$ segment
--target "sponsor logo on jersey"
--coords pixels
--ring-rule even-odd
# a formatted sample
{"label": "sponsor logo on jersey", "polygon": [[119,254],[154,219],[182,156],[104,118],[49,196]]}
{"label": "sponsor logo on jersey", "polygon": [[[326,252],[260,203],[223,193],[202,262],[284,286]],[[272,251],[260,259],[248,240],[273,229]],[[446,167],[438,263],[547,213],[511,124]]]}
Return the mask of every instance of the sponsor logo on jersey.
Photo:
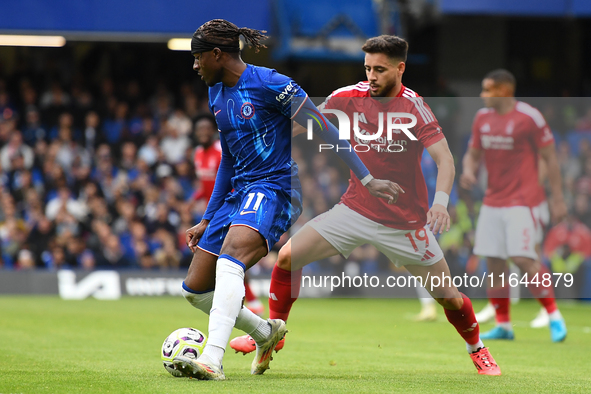
{"label": "sponsor logo on jersey", "polygon": [[253,117],[255,112],[255,109],[252,103],[248,102],[245,102],[242,106],[240,111],[243,118],[245,119],[249,119]]}
{"label": "sponsor logo on jersey", "polygon": [[280,94],[276,96],[276,100],[284,105],[285,105],[290,102],[293,97],[295,93],[299,91],[299,90],[300,89],[293,85],[293,81],[290,81],[289,83],[283,90]]}
{"label": "sponsor logo on jersey", "polygon": [[[385,137],[381,137],[375,140],[371,144],[367,144],[367,141],[355,136],[354,140],[359,144],[354,147],[355,152],[362,152],[369,151],[370,148],[375,150],[379,152],[387,152],[392,153],[407,152],[407,147],[408,141],[404,139],[393,140],[389,140]],[[366,131],[362,129],[359,131],[365,135],[369,135],[370,134]],[[396,133],[400,135],[400,132]]]}
{"label": "sponsor logo on jersey", "polygon": [[514,138],[512,137],[505,136],[485,135],[481,135],[481,143],[483,148],[486,149],[512,150],[514,147]]}
{"label": "sponsor logo on jersey", "polygon": [[[410,130],[417,124],[417,120],[416,116],[410,113],[398,112],[378,113],[377,119],[378,131],[374,134],[370,134],[366,132],[363,134],[359,126],[361,116],[364,113],[353,112],[353,123],[345,112],[335,109],[322,109],[321,113],[329,113],[335,115],[338,121],[339,139],[344,140],[351,140],[351,129],[354,131],[354,138],[356,137],[367,142],[374,141],[382,137],[385,128],[385,132],[388,140],[392,140],[393,133],[397,134],[404,133],[411,141],[419,141]],[[312,121],[310,118],[307,125],[307,136],[308,140],[312,140],[313,136],[313,126]],[[408,122],[403,122],[402,119],[410,120]]]}
{"label": "sponsor logo on jersey", "polygon": [[485,123],[485,124],[481,126],[480,131],[482,133],[486,133],[490,132],[491,129],[489,124],[487,123]]}

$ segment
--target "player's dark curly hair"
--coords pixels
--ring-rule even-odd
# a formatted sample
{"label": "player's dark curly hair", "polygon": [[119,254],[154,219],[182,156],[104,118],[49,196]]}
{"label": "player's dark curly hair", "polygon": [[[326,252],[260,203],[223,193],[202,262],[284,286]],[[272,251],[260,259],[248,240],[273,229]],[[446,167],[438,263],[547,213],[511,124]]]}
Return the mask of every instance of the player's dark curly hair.
{"label": "player's dark curly hair", "polygon": [[238,26],[224,19],[214,19],[201,25],[194,34],[194,36],[198,36],[210,42],[222,44],[238,42],[241,34],[245,39],[247,44],[255,48],[255,52],[258,52],[260,48],[266,48],[266,46],[260,42],[269,37],[263,34],[267,32],[248,28],[238,28]]}
{"label": "player's dark curly hair", "polygon": [[392,35],[382,35],[380,36],[371,38],[366,41],[362,48],[364,52],[373,54],[376,53],[382,53],[388,56],[388,57],[406,62],[408,50],[408,42],[402,38]]}

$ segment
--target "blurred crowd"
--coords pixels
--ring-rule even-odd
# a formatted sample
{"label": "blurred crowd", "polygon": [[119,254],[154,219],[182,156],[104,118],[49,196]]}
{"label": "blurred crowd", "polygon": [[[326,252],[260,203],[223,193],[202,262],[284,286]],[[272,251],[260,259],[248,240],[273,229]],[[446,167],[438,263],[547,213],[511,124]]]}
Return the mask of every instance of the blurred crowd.
{"label": "blurred crowd", "polygon": [[184,231],[199,221],[207,201],[194,199],[200,188],[193,162],[195,148],[205,134],[207,140],[217,137],[217,126],[207,107],[207,99],[196,95],[190,84],[182,84],[177,91],[171,91],[164,85],[158,85],[152,95],[145,96],[135,80],[119,86],[107,78],[102,81],[98,91],[92,92],[81,85],[74,85],[68,90],[55,81],[46,89],[40,90],[26,78],[21,78],[17,91],[7,89],[6,80],[0,80],[0,266],[7,269],[54,268],[70,267],[86,269],[103,268],[173,268],[190,263],[190,253],[184,242]]}
{"label": "blurred crowd", "polygon": [[[205,94],[190,83],[177,84],[175,90],[159,82],[147,93],[134,79],[121,84],[105,77],[93,90],[78,80],[64,88],[56,79],[42,89],[25,76],[15,80],[0,79],[0,267],[7,269],[47,268],[53,270],[66,267],[83,269],[118,268],[164,269],[189,266],[191,255],[185,244],[185,230],[199,221],[207,204],[194,163],[195,148],[210,144],[217,136],[215,120],[209,113]],[[553,243],[546,248],[547,258],[557,269],[574,271],[591,253],[581,246],[591,239],[591,110],[563,109],[552,112],[552,106],[544,106],[544,113],[556,127],[557,149],[570,216],[550,237]],[[293,157],[299,164],[304,200],[304,212],[291,231],[335,205],[347,188],[348,170],[335,154],[320,154],[302,137],[293,144]],[[483,268],[470,253],[482,190],[469,193],[454,188],[449,211],[453,221],[452,229],[439,238],[453,272],[470,272]],[[381,272],[397,269],[371,246],[360,247],[348,260],[339,257],[312,264],[306,270],[317,271],[345,270],[348,274]],[[425,153],[422,164],[431,199],[434,193],[437,170],[431,158]],[[270,273],[278,248],[288,239],[286,234],[253,273]],[[564,131],[565,118],[575,130]],[[572,231],[576,231],[579,246],[573,244]],[[453,152],[458,162],[464,152]]]}

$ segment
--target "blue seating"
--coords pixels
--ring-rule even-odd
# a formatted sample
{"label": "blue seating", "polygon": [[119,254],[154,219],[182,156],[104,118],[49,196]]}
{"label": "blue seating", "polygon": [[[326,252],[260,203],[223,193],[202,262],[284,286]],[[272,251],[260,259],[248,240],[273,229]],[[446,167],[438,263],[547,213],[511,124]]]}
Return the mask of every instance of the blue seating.
{"label": "blue seating", "polygon": [[[372,0],[341,0],[337,2],[330,0],[278,0],[273,3],[275,22],[281,42],[274,54],[275,58],[282,60],[288,58],[314,60],[362,60],[364,55],[360,48],[359,42],[363,42],[368,38],[379,34],[377,14]],[[333,45],[327,45],[329,40],[333,40]]]}
{"label": "blue seating", "polygon": [[591,131],[571,131],[567,133],[566,140],[568,142],[572,155],[579,155],[579,148],[581,141],[585,139],[591,143]]}

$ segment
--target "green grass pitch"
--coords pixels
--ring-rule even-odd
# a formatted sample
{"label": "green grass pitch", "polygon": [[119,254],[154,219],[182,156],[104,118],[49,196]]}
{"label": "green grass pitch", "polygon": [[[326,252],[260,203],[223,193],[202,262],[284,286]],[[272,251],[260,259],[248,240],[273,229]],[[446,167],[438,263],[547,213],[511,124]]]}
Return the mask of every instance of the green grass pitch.
{"label": "green grass pitch", "polygon": [[[119,301],[62,301],[56,297],[0,297],[0,393],[300,393],[457,392],[482,393],[561,392],[578,393],[591,392],[590,355],[591,348],[591,303],[559,303],[569,329],[567,340],[559,344],[551,344],[548,329],[529,329],[527,322],[535,316],[539,308],[537,302],[524,300],[512,308],[516,337],[514,342],[486,342],[502,369],[503,377],[479,376],[467,354],[463,342],[440,310],[438,322],[416,324],[411,317],[420,309],[417,300],[317,299],[301,299],[295,304],[288,324],[289,332],[285,349],[275,355],[270,370],[261,376],[250,376],[249,371],[253,355],[244,356],[228,351],[223,362],[228,380],[224,382],[207,382],[173,377],[165,371],[160,361],[159,351],[165,337],[176,328],[192,326],[207,332],[207,318],[181,298],[124,298]],[[477,310],[484,306],[484,300],[474,301]]]}

